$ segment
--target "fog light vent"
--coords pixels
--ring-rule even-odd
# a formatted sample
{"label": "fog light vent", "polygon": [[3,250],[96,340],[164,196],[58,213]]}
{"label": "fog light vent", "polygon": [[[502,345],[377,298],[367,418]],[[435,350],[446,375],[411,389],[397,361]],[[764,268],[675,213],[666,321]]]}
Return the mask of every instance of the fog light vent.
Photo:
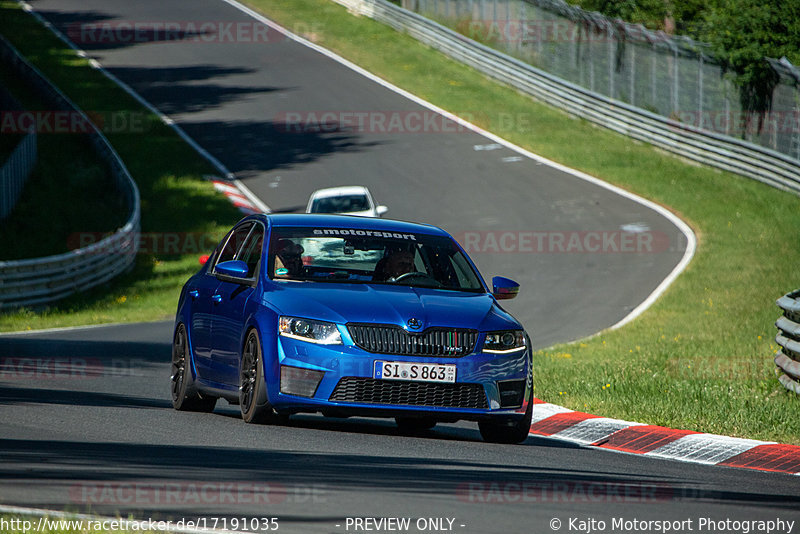
{"label": "fog light vent", "polygon": [[281,372],[280,389],[281,393],[305,397],[313,397],[319,384],[324,376],[324,372],[320,371],[288,366],[281,366]]}
{"label": "fog light vent", "polygon": [[502,408],[512,408],[521,407],[522,405],[525,389],[525,380],[509,380],[497,382],[498,389],[500,397],[500,403]]}

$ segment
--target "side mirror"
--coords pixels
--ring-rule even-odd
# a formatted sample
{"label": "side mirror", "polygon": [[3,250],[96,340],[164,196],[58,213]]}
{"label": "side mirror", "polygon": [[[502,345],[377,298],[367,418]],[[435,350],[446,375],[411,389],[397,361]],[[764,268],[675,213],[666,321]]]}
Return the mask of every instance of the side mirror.
{"label": "side mirror", "polygon": [[379,217],[386,213],[388,211],[388,207],[383,205],[380,205],[375,208],[376,213]]}
{"label": "side mirror", "polygon": [[514,281],[504,277],[496,276],[492,279],[493,290],[492,294],[497,300],[511,299],[517,296],[519,291],[520,285]]}
{"label": "side mirror", "polygon": [[248,268],[246,263],[240,260],[230,260],[228,261],[222,262],[216,265],[214,272],[217,277],[240,279],[246,278],[248,274]]}

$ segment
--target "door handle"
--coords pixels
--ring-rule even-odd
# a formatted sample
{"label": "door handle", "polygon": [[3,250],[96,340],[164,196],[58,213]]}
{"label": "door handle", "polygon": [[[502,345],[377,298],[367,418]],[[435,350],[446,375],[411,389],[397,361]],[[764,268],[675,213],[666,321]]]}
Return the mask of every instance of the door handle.
{"label": "door handle", "polygon": [[218,294],[216,294],[211,297],[211,298],[214,303],[217,304],[221,303],[223,298],[222,295]]}
{"label": "door handle", "polygon": [[199,296],[199,292],[196,290],[191,290],[190,292],[189,290],[189,295],[192,299],[193,300],[197,299]]}

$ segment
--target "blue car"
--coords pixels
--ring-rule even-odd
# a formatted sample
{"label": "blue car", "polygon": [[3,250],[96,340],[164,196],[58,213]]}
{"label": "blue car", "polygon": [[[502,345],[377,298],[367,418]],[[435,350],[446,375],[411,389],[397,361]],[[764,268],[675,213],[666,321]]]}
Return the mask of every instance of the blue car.
{"label": "blue car", "polygon": [[520,286],[507,278],[495,277],[491,291],[464,250],[448,233],[434,226],[351,216],[303,214],[259,215],[244,217],[225,237],[197,274],[191,277],[181,291],[175,323],[171,383],[173,406],[179,410],[212,412],[219,397],[240,406],[242,417],[248,424],[284,422],[291,414],[320,412],[329,416],[393,417],[402,429],[413,432],[432,428],[437,422],[477,421],[482,437],[489,442],[516,443],[524,441],[530,428],[533,402],[532,356],[529,339],[520,323],[499,305],[498,300],[515,297]]}

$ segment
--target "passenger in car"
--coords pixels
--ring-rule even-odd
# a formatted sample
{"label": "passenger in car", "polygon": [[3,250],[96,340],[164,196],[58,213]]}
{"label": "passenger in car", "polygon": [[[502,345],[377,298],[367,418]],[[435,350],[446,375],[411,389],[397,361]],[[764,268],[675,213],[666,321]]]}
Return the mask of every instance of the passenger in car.
{"label": "passenger in car", "polygon": [[304,251],[303,247],[287,239],[283,239],[277,242],[274,265],[274,278],[290,278],[300,276],[303,272],[303,265],[301,256]]}

